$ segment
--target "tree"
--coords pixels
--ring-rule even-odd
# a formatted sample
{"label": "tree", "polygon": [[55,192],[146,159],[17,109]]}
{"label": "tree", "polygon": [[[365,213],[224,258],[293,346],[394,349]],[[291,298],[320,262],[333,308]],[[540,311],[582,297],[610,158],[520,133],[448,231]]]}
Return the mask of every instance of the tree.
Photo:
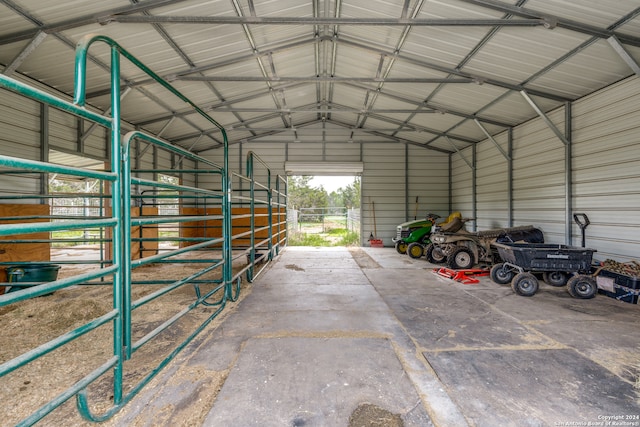
{"label": "tree", "polygon": [[309,183],[312,178],[311,176],[291,176],[288,181],[288,202],[289,206],[297,209],[304,208],[324,208],[329,206],[329,197],[326,191],[323,187],[311,187]]}
{"label": "tree", "polygon": [[360,208],[361,193],[360,182],[360,177],[355,177],[353,183],[344,188],[340,188],[331,195],[336,194],[336,201],[339,201],[339,206],[343,206],[349,208]]}

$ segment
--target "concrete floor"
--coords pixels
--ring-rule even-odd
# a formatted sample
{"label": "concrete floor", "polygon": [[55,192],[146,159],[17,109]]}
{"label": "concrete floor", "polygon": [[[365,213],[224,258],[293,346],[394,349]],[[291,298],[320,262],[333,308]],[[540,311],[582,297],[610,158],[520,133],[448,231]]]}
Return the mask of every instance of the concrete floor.
{"label": "concrete floor", "polygon": [[[481,276],[479,284],[463,284],[433,274],[433,265],[398,254],[392,248],[314,248],[288,247],[254,283],[252,291],[217,329],[209,330],[174,363],[205,368],[203,372],[228,371],[228,375],[214,402],[204,409],[203,426],[348,426],[351,414],[364,402],[401,416],[405,426],[525,426],[606,425],[607,417],[616,416],[640,426],[640,402],[640,306],[617,301],[599,294],[594,300],[573,300],[564,289],[543,285],[535,296],[528,298],[515,295],[508,286],[500,286]],[[148,388],[118,416],[118,424],[159,425],[150,420],[167,405],[196,405],[198,381],[174,377],[181,367],[173,365],[161,373],[155,387]],[[179,419],[171,418],[165,425],[180,425]]]}

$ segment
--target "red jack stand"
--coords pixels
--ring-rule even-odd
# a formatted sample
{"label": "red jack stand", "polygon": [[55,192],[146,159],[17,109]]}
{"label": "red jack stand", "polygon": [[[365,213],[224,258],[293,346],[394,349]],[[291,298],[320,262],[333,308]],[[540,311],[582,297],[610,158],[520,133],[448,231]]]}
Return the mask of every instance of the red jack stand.
{"label": "red jack stand", "polygon": [[432,270],[434,273],[443,277],[451,279],[460,282],[464,284],[475,284],[479,283],[479,280],[475,278],[469,276],[488,276],[490,273],[490,271],[485,269],[477,269],[455,270],[443,267]]}

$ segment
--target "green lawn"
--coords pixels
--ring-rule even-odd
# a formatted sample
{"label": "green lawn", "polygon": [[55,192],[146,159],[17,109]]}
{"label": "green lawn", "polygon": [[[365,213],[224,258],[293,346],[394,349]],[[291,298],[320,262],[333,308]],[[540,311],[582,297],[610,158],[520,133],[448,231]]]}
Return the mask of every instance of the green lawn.
{"label": "green lawn", "polygon": [[359,245],[359,233],[340,228],[334,228],[322,233],[312,233],[290,232],[288,238],[288,245],[293,246],[355,246]]}

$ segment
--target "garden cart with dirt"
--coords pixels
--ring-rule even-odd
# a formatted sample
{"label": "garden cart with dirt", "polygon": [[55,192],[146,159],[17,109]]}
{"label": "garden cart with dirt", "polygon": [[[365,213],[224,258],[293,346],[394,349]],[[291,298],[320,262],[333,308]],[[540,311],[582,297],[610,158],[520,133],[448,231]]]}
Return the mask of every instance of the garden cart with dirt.
{"label": "garden cart with dirt", "polygon": [[430,243],[430,236],[436,227],[448,226],[452,228],[452,231],[457,231],[461,228],[463,224],[458,222],[461,217],[461,212],[453,212],[443,221],[437,224],[435,223],[441,216],[431,213],[427,214],[425,219],[411,221],[398,225],[396,237],[392,239],[395,244],[396,251],[401,254],[407,253],[413,258],[420,258],[424,253],[424,247]]}
{"label": "garden cart with dirt", "polygon": [[[493,281],[499,284],[510,284],[516,294],[524,296],[532,296],[539,290],[539,281],[534,273],[541,273],[544,281],[553,286],[566,286],[568,292],[572,297],[584,299],[593,298],[597,292],[597,283],[591,272],[594,249],[556,244],[544,244],[504,242],[494,244],[503,262],[495,264],[491,269],[490,276]],[[583,236],[582,242],[584,246],[584,231],[589,222],[586,214],[575,214],[574,219],[581,229]]]}

